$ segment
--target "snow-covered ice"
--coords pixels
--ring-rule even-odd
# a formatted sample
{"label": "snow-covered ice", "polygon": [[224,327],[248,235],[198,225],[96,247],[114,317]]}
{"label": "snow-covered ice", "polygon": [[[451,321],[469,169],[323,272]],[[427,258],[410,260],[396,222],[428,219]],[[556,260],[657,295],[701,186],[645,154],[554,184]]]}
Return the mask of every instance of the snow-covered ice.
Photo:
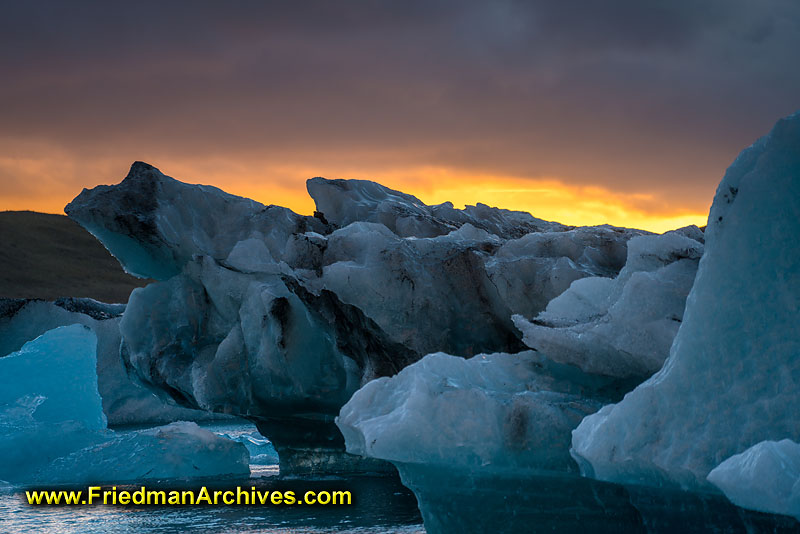
{"label": "snow-covered ice", "polygon": [[800,444],[787,439],[779,441],[763,441],[738,454],[732,456],[724,461],[710,472],[707,479],[724,493],[729,500],[738,506],[759,511],[796,516],[800,521]]}
{"label": "snow-covered ice", "polygon": [[796,334],[800,318],[800,249],[797,245],[800,221],[800,112],[778,122],[769,134],[741,153],[720,182],[709,216],[704,253],[686,307],[684,318],[663,368],[617,404],[607,406],[584,420],[573,433],[572,448],[587,474],[604,480],[648,484],[673,483],[692,488],[711,486],[705,479],[711,470],[726,459],[763,441],[789,439],[800,443],[800,337]]}

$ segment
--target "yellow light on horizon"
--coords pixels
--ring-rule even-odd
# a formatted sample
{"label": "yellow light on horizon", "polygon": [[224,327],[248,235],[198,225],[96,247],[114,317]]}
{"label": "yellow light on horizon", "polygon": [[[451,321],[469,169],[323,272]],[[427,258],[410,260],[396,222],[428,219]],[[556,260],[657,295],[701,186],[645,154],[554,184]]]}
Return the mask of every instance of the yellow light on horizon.
{"label": "yellow light on horizon", "polygon": [[[613,191],[599,186],[571,185],[555,178],[530,179],[521,177],[474,174],[442,167],[420,167],[376,172],[365,169],[340,169],[327,177],[371,179],[393,189],[414,195],[429,205],[450,201],[458,208],[479,203],[512,210],[528,212],[538,218],[573,226],[608,224],[661,232],[693,224],[701,226],[706,224],[707,211],[672,206],[649,193]],[[204,183],[216,186],[230,193],[251,198],[263,203],[285,206],[298,213],[310,215],[316,206],[305,190],[305,179],[323,174],[316,168],[293,166],[268,167],[243,163],[210,165],[205,162],[173,161],[161,171],[188,183]],[[29,210],[63,214],[63,208],[80,190],[77,186],[50,179],[52,187],[41,188],[34,194],[5,194],[0,200],[0,210]],[[35,174],[27,161],[22,174],[32,175],[47,171],[37,168]],[[82,184],[78,187],[93,187],[94,184]]]}

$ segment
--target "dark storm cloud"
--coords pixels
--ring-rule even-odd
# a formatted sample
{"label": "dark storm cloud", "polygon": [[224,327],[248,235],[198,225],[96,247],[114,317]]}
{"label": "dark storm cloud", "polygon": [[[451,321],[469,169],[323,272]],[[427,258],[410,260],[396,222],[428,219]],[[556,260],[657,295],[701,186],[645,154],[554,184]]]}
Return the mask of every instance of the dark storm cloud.
{"label": "dark storm cloud", "polygon": [[129,149],[132,159],[155,148],[183,157],[208,154],[326,162],[370,160],[384,166],[437,165],[533,177],[550,174],[568,181],[647,191],[683,188],[707,195],[733,156],[780,117],[800,107],[800,10],[795,2],[695,1],[508,1],[484,2],[431,1],[319,2],[5,2],[0,20],[0,137],[31,137],[89,157],[112,150]]}

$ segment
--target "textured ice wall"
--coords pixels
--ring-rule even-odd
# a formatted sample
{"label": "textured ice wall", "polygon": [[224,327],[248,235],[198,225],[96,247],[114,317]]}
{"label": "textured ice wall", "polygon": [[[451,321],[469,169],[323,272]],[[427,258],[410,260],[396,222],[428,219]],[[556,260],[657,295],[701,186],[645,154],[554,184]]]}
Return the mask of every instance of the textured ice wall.
{"label": "textured ice wall", "polygon": [[663,369],[626,396],[624,400],[586,418],[573,433],[572,447],[589,475],[605,480],[650,484],[673,482],[689,487],[707,486],[706,475],[725,459],[765,440],[800,439],[800,339],[797,328],[800,323],[800,247],[796,246],[800,228],[800,113],[778,121],[772,131],[740,154],[720,183],[709,215],[705,252],[687,302],[684,319]]}

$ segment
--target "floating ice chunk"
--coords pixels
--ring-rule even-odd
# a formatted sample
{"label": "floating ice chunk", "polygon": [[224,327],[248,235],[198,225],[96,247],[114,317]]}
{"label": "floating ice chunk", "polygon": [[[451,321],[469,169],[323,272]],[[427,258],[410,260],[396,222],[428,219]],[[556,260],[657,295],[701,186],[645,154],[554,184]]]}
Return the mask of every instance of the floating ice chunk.
{"label": "floating ice chunk", "polygon": [[393,462],[489,469],[497,472],[546,469],[568,471],[575,467],[568,453],[570,432],[584,416],[597,410],[603,403],[583,395],[589,387],[575,376],[580,374],[547,362],[532,350],[518,354],[479,355],[467,360],[442,353],[431,354],[392,377],[374,380],[355,393],[342,409],[336,422],[345,438],[348,452]]}
{"label": "floating ice chunk", "polygon": [[95,439],[106,423],[96,385],[95,357],[96,337],[90,329],[80,324],[54,329],[24,345],[20,351],[0,358],[0,471],[0,479],[15,482],[30,476],[31,471],[45,465],[57,457],[87,445]]}
{"label": "floating ice chunk", "polygon": [[195,422],[176,422],[165,426],[133,432],[113,432],[110,437],[57,459],[33,477],[43,483],[112,483],[149,480],[182,479],[201,477],[236,476],[249,476],[249,452],[242,443],[221,437],[200,427]]}
{"label": "floating ice chunk", "polygon": [[[413,197],[371,182],[312,179],[307,185],[321,213],[305,218],[277,206],[266,206],[210,188],[177,182],[149,165],[137,161],[121,184],[82,192],[66,209],[69,215],[96,235],[131,272],[156,278],[160,281],[133,292],[121,324],[121,355],[127,367],[145,383],[163,391],[181,405],[252,417],[282,452],[278,434],[326,445],[342,443],[332,419],[352,393],[370,378],[394,374],[426,353],[442,351],[464,357],[483,352],[516,352],[524,348],[510,317],[515,313],[537,313],[576,277],[617,274],[624,261],[627,240],[642,232],[606,227],[573,230],[520,213],[477,205],[458,210],[448,203],[430,207]],[[529,237],[525,234],[541,231],[548,235]],[[307,444],[292,444],[298,451]]]}
{"label": "floating ice chunk", "polygon": [[702,243],[677,231],[660,235],[636,236],[627,243],[627,263],[615,279],[596,277],[575,280],[569,289],[552,300],[532,323],[518,315],[513,318],[515,325],[524,333],[523,342],[558,362],[575,365],[589,373],[621,377],[648,377],[662,366],[682,319],[686,298],[692,285],[703,249]]}
{"label": "floating ice chunk", "polygon": [[160,424],[177,420],[200,420],[216,417],[209,413],[183,408],[158,397],[150,390],[131,380],[120,357],[120,338],[119,323],[126,305],[101,303],[90,299],[64,298],[51,302],[21,299],[0,299],[0,356],[19,350],[23,345],[48,331],[61,326],[80,324],[90,327],[97,337],[97,364],[98,388],[109,425],[138,424]]}
{"label": "floating ice chunk", "polygon": [[221,436],[231,440],[239,442],[245,445],[250,454],[250,464],[255,465],[272,465],[277,464],[279,460],[277,452],[269,440],[257,432],[241,432],[239,433],[222,433]]}
{"label": "floating ice chunk", "polygon": [[706,479],[724,492],[730,501],[741,507],[760,511],[794,516],[800,519],[800,445],[790,440],[786,439],[778,442],[772,441],[759,442],[742,453],[731,456],[711,471]]}
{"label": "floating ice chunk", "polygon": [[121,434],[106,430],[101,400],[97,388],[96,361],[96,336],[90,328],[81,324],[54,329],[28,343],[19,351],[0,359],[0,458],[0,479],[15,483],[112,482],[149,478],[179,478],[228,474],[241,475],[247,473],[248,453],[243,445],[217,436],[199,428],[193,423],[181,423],[157,429]]}
{"label": "floating ice chunk", "polygon": [[38,396],[41,400],[30,413],[33,421],[41,423],[57,423],[72,419],[91,431],[106,428],[106,419],[102,409],[102,400],[97,390],[96,367],[96,352],[97,338],[90,328],[80,325],[75,325],[55,329],[24,345],[19,352],[0,358],[0,406],[11,406],[24,397]]}
{"label": "floating ice chunk", "polygon": [[572,447],[589,473],[603,480],[653,484],[672,482],[688,487],[708,487],[707,474],[722,461],[762,441],[787,438],[800,443],[800,339],[797,328],[800,317],[800,247],[796,246],[800,227],[800,112],[778,122],[769,134],[741,153],[726,173],[718,189],[709,216],[705,252],[688,298],[683,322],[663,368],[616,404],[586,418],[573,433]]}

